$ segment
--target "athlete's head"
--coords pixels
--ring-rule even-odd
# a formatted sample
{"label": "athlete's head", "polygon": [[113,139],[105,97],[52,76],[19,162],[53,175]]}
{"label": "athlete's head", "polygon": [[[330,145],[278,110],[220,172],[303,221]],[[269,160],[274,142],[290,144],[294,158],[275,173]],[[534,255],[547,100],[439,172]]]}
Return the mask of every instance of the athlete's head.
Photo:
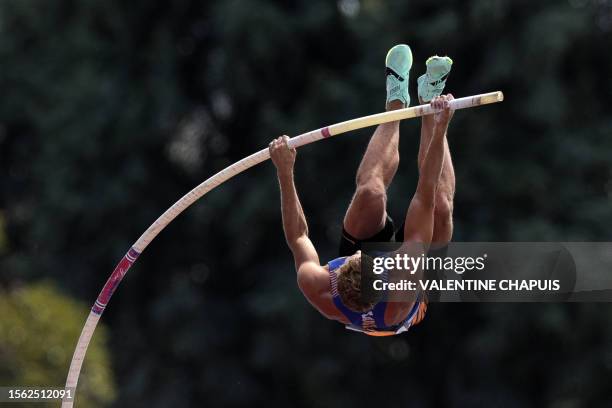
{"label": "athlete's head", "polygon": [[371,310],[375,303],[376,302],[366,302],[362,299],[361,282],[362,284],[361,267],[362,256],[361,251],[357,251],[354,255],[350,256],[342,266],[338,268],[338,281],[337,285],[339,294],[342,301],[347,307],[356,312],[365,312]]}

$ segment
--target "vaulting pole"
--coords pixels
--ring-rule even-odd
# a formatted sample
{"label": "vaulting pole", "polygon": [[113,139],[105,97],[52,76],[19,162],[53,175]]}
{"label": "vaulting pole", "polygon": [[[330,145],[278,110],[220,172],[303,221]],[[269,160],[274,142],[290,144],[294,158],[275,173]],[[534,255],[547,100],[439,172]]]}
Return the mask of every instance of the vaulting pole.
{"label": "vaulting pole", "polygon": [[[76,389],[81,368],[89,344],[98,322],[114,291],[138,257],[158,234],[183,211],[211,190],[238,174],[270,158],[267,147],[237,162],[212,176],[189,192],[168,209],[144,232],[118,264],[104,286],[93,306],[80,335],[71,363],[65,387]],[[319,140],[351,131],[384,123],[423,116],[436,112],[430,105],[426,104],[412,107],[380,113],[350,120],[319,129],[291,138],[288,142],[289,148],[296,148]],[[503,101],[504,96],[501,91],[494,92],[454,99],[449,103],[454,110],[474,107]],[[72,408],[74,399],[62,401],[62,408]]]}

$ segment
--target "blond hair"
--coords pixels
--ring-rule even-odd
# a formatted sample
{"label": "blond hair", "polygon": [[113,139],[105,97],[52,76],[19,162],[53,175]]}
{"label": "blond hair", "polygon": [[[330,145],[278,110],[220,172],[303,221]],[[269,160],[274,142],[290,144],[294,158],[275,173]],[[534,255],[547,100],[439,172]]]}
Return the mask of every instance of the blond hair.
{"label": "blond hair", "polygon": [[339,294],[343,304],[355,312],[365,312],[372,309],[376,302],[365,302],[362,296],[361,283],[362,285],[361,265],[361,261],[360,257],[350,257],[343,265],[338,268],[338,276],[337,285]]}

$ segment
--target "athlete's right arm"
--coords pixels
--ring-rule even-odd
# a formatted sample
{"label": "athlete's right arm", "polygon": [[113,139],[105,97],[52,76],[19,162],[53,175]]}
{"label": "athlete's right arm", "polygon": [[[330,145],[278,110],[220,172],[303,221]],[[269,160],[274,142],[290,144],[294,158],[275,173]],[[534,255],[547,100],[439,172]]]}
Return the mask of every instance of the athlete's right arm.
{"label": "athlete's right arm", "polygon": [[433,214],[435,203],[435,196],[442,169],[444,157],[444,142],[449,123],[454,111],[450,107],[450,103],[453,99],[453,95],[449,94],[432,99],[431,106],[442,110],[434,114],[434,125],[432,139],[425,152],[415,195],[408,209],[405,221],[404,236],[404,242],[417,242],[426,246],[430,245],[433,233]]}
{"label": "athlete's right arm", "polygon": [[[426,148],[421,168],[416,192],[410,204],[405,218],[404,237],[404,242],[397,252],[412,257],[419,257],[427,254],[433,235],[435,198],[436,190],[442,170],[444,155],[444,142],[449,122],[453,114],[449,104],[454,99],[450,94],[432,99],[431,106],[441,110],[434,115],[434,125],[430,144]],[[391,274],[390,282],[398,282],[402,280],[410,280],[414,282],[422,276],[422,268],[416,271],[403,270],[399,273]],[[416,296],[415,291],[390,291],[388,301],[395,302],[411,302],[417,299],[406,295]]]}

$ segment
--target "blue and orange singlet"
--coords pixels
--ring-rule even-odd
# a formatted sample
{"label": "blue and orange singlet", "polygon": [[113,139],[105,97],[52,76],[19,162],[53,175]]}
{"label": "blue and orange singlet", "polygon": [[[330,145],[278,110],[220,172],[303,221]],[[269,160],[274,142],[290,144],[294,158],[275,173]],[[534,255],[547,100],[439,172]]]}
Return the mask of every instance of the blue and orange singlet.
{"label": "blue and orange singlet", "polygon": [[[421,294],[416,301],[403,322],[397,325],[389,326],[385,324],[384,317],[388,302],[383,300],[377,303],[371,310],[361,313],[353,311],[343,304],[337,288],[337,274],[334,272],[346,262],[347,257],[342,257],[332,260],[328,264],[330,279],[331,291],[334,303],[336,307],[351,323],[345,327],[348,329],[361,332],[368,335],[375,336],[389,336],[399,334],[405,332],[412,326],[418,323],[423,319],[427,307],[426,302],[420,300]],[[384,272],[381,277],[386,281],[388,273]]]}

